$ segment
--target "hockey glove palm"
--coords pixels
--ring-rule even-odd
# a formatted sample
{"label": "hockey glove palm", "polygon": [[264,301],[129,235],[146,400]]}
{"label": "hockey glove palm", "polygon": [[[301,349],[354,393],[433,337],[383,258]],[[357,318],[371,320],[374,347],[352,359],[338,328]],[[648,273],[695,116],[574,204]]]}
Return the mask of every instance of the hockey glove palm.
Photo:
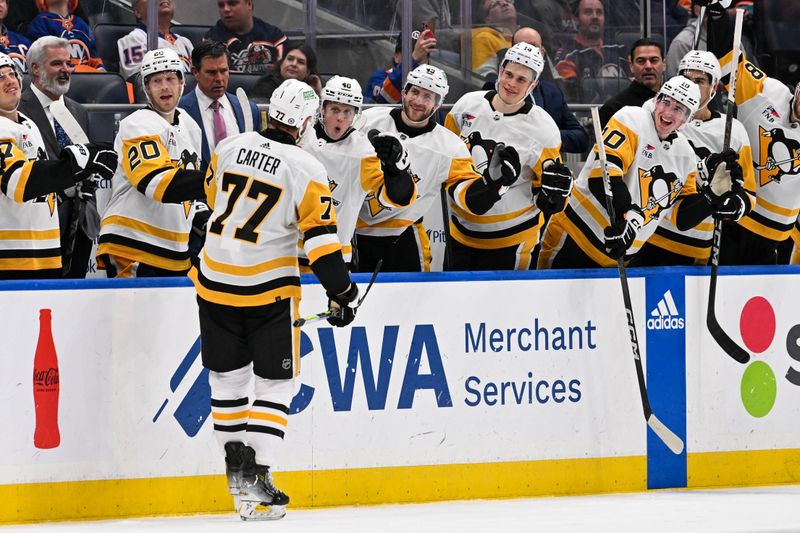
{"label": "hockey glove palm", "polygon": [[542,171],[541,182],[541,188],[536,200],[537,207],[547,216],[557,213],[563,210],[570,195],[574,184],[574,178],[570,169],[566,166],[559,162],[554,162],[549,165]]}
{"label": "hockey glove palm", "polygon": [[732,186],[732,175],[733,167],[738,164],[738,155],[733,149],[729,148],[722,152],[710,154],[705,160],[701,160],[698,166],[699,176],[702,188],[710,187],[710,192],[717,196],[721,196],[731,190]]}
{"label": "hockey glove palm", "polygon": [[82,176],[82,180],[88,178],[94,175],[98,175],[100,179],[111,179],[117,168],[118,155],[110,146],[102,144],[76,144],[67,146],[62,150],[61,157],[68,157],[71,163],[72,169],[76,176]]}
{"label": "hockey glove palm", "polygon": [[499,186],[510,186],[516,181],[520,173],[521,167],[519,156],[515,148],[511,146],[507,146],[503,143],[497,143],[493,151],[483,174],[484,181],[488,184],[495,184]]}
{"label": "hockey glove palm", "polygon": [[395,175],[409,168],[409,157],[408,152],[397,137],[388,133],[381,133],[377,130],[370,130],[368,137],[374,148],[378,157],[383,164],[385,172],[391,175]]}
{"label": "hockey glove palm", "polygon": [[332,325],[336,327],[344,327],[352,323],[356,315],[356,311],[358,292],[358,288],[356,284],[351,282],[350,287],[343,293],[335,295],[327,291],[329,302],[329,309],[333,310],[333,315],[326,320]]}
{"label": "hockey glove palm", "polygon": [[605,245],[608,255],[614,259],[618,259],[624,256],[627,250],[633,243],[643,226],[644,222],[644,215],[640,207],[633,204],[626,212],[623,217],[604,229]]}

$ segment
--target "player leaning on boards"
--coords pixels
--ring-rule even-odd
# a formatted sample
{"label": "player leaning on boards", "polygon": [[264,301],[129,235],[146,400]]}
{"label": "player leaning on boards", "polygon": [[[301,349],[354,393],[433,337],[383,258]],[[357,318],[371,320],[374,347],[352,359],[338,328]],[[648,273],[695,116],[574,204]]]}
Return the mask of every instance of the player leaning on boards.
{"label": "player leaning on boards", "polygon": [[561,139],[557,125],[543,109],[531,103],[527,98],[535,88],[545,62],[538,48],[522,41],[507,51],[499,68],[496,90],[471,92],[460,98],[446,118],[445,126],[465,140],[479,170],[483,170],[483,178],[450,186],[448,192],[451,204],[450,236],[451,270],[527,270],[531,267],[533,249],[538,242],[544,218],[564,209],[573,185],[573,175],[560,159]]}
{"label": "player leaning on boards", "polygon": [[[775,264],[777,260],[777,246],[789,238],[800,210],[800,109],[800,82],[792,91],[779,81],[769,77],[742,56],[738,64],[735,92],[735,101],[738,113],[737,117],[747,132],[752,146],[756,188],[756,203],[751,212],[735,224],[726,225],[722,233],[720,264]],[[708,48],[719,58],[723,73],[730,70],[732,59],[731,53],[733,25],[727,12],[717,1],[708,5]],[[722,78],[726,85],[730,81],[727,75]]]}
{"label": "player leaning on boards", "polygon": [[174,50],[159,49],[146,52],[141,65],[141,81],[149,105],[122,120],[115,142],[115,149],[120,155],[120,161],[112,182],[112,196],[102,215],[97,261],[104,264],[109,277],[183,276],[190,267],[188,243],[195,208],[192,201],[205,199],[199,158],[201,139],[200,128],[188,114],[176,109],[184,88],[183,62]]}
{"label": "player leaning on boards", "polygon": [[[717,111],[709,109],[708,105],[713,98],[721,76],[719,62],[710,51],[690,50],[679,63],[679,73],[699,86],[702,101],[697,112],[680,130],[689,140],[698,158],[704,160],[714,153],[722,153],[726,118]],[[656,231],[632,260],[631,266],[690,265],[706,265],[711,255],[714,226],[713,217],[708,217],[694,227],[684,231],[679,230],[671,217],[662,217]],[[732,119],[731,145],[726,157],[737,159],[743,171],[744,185],[735,184],[736,192],[725,197],[725,202],[714,216],[724,221],[735,222],[750,211],[755,203],[755,182],[750,143],[744,128],[738,120]],[[702,191],[708,183],[707,173],[702,171],[698,173],[697,188]]]}
{"label": "player leaning on boards", "polygon": [[[363,131],[353,129],[353,123],[359,116],[363,100],[360,84],[354,79],[335,75],[327,83],[322,91],[317,123],[302,137],[301,147],[322,163],[327,172],[327,181],[331,191],[337,219],[337,233],[343,248],[342,252],[345,262],[350,263],[352,259],[352,242],[361,206],[369,193],[377,204],[390,209],[408,207],[416,197],[416,187],[409,169],[399,169],[392,164],[391,149],[400,146],[393,137],[373,134],[374,148]],[[381,161],[376,154],[376,147],[387,152],[382,157],[390,163],[385,166],[385,174],[381,167]],[[308,267],[308,259],[304,251],[300,250],[300,268]]]}
{"label": "player leaning on boards", "polygon": [[[333,326],[347,326],[354,318],[358,288],[350,279],[337,236],[337,221],[323,165],[295,144],[311,126],[320,102],[313,89],[305,83],[292,79],[284,81],[271,96],[268,127],[262,132],[248,132],[225,139],[214,150],[205,181],[208,204],[213,211],[198,266],[189,271],[198,293],[203,365],[210,370],[211,404],[215,438],[225,451],[229,486],[243,520],[269,520],[283,517],[290,498],[275,487],[270,470],[276,463],[276,452],[282,443],[299,367],[300,330],[291,326],[297,317],[301,294],[297,251],[299,235],[311,268],[329,295],[329,307],[340,310],[338,315],[328,319]],[[249,383],[255,373],[254,403],[250,404]]]}
{"label": "player leaning on boards", "polygon": [[17,110],[20,101],[22,88],[21,76],[13,60],[5,54],[0,53],[0,164],[2,174],[0,180],[0,279],[35,279],[60,277],[61,265],[60,233],[55,194],[97,174],[102,179],[110,178],[117,163],[116,153],[92,144],[67,146],[61,153],[59,160],[48,161],[40,131],[32,121]]}
{"label": "player leaning on boards", "polygon": [[[447,94],[449,87],[445,73],[437,67],[425,64],[419,66],[409,73],[402,95],[402,108],[376,107],[364,111],[365,124],[361,130],[369,132],[386,175],[395,175],[409,168],[417,189],[416,200],[407,207],[397,208],[385,205],[377,196],[369,195],[362,206],[356,231],[359,258],[358,271],[373,272],[378,261],[383,259],[383,271],[430,271],[430,244],[421,219],[439,197],[442,185],[479,178],[467,148],[457,136],[437,123],[434,116]],[[372,134],[373,129],[379,130],[380,135]]]}
{"label": "player leaning on boards", "polygon": [[[629,106],[623,108],[612,116],[603,133],[614,206],[617,220],[610,221],[606,208],[602,174],[595,147],[578,179],[565,211],[551,218],[546,229],[538,264],[540,268],[575,268],[614,267],[619,257],[631,258],[652,235],[662,217],[671,217],[678,228],[684,230],[692,227],[728,202],[710,189],[702,194],[696,192],[697,158],[687,138],[677,131],[699,108],[700,91],[696,84],[681,76],[675,76],[661,87],[652,110]],[[742,175],[738,163],[718,156],[709,159],[708,173],[717,180],[738,183],[731,175]]]}

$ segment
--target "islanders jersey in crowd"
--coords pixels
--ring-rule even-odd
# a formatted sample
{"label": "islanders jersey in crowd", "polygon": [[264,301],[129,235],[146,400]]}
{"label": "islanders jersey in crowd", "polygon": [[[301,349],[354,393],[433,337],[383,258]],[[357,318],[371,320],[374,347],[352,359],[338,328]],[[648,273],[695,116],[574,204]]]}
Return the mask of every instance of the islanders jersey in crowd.
{"label": "islanders jersey in crowd", "polygon": [[[132,31],[120,39],[117,43],[119,54],[119,71],[123,78],[127,79],[134,74],[139,72],[143,57],[147,50],[147,26],[140,22]],[[191,55],[193,48],[191,41],[185,37],[171,33],[165,35],[159,32],[158,39],[158,49],[172,49],[177,53],[184,63],[184,72],[191,73]]]}
{"label": "islanders jersey in crowd", "polygon": [[272,128],[262,133],[248,132],[227,138],[216,147],[206,174],[205,187],[208,205],[213,211],[209,223],[205,244],[199,258],[199,265],[188,273],[202,299],[218,304],[236,306],[258,306],[270,304],[286,298],[300,299],[301,294],[298,259],[298,236],[311,264],[334,253],[340,257],[341,245],[337,236],[336,215],[324,168],[313,156],[296,146],[290,135]]}
{"label": "islanders jersey in crowd", "polygon": [[161,115],[150,109],[140,109],[122,120],[113,146],[119,155],[118,167],[113,177],[111,198],[103,211],[98,251],[101,256],[106,254],[172,271],[185,271],[190,267],[188,243],[194,207],[192,202],[172,203],[176,184],[175,175],[180,169],[199,170],[201,133],[199,126],[185,113],[177,109],[173,124],[168,123]]}
{"label": "islanders jersey in crowd", "polygon": [[95,69],[104,70],[104,66],[96,51],[96,44],[94,35],[88,23],[81,18],[71,14],[66,17],[50,12],[42,12],[37,15],[28,27],[28,35],[32,41],[46,35],[50,35],[67,39],[70,45],[70,58],[74,65],[81,65]]}
{"label": "islanders jersey in crowd", "polygon": [[271,66],[283,58],[287,37],[281,29],[258,18],[253,18],[254,25],[251,31],[246,34],[240,35],[228,30],[220,21],[206,33],[206,38],[220,41],[227,46],[230,59],[230,68],[232,72],[241,72],[263,74],[269,73]]}
{"label": "islanders jersey in crowd", "polygon": [[[658,137],[651,112],[640,107],[626,106],[613,115],[603,132],[609,176],[621,178],[630,196],[630,203],[639,206],[644,214],[644,221],[638,237],[627,251],[627,257],[635,254],[654,233],[661,220],[671,216],[674,224],[676,213],[674,207],[681,197],[696,193],[697,157],[686,137],[676,132],[663,141]],[[581,250],[599,266],[614,267],[617,262],[606,254],[604,242],[604,230],[610,223],[602,183],[603,175],[595,146],[577,180],[565,211],[553,216],[547,226],[539,259],[539,268],[548,268],[564,243],[563,234],[568,234]],[[615,205],[621,199],[615,196]],[[594,191],[601,191],[599,198]]]}
{"label": "islanders jersey in crowd", "polygon": [[31,45],[31,41],[22,35],[7,29],[6,26],[0,23],[0,52],[4,53],[10,57],[17,65],[22,73],[27,73],[27,67],[26,54]]}

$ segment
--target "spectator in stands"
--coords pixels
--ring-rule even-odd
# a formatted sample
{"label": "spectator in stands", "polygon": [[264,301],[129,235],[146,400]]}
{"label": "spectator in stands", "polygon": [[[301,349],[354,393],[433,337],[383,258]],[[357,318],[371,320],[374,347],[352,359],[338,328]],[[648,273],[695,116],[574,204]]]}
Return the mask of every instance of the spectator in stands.
{"label": "spectator in stands", "polygon": [[210,161],[210,156],[219,141],[228,136],[237,134],[245,131],[244,111],[252,114],[255,131],[260,131],[262,126],[261,115],[256,105],[250,101],[248,110],[243,110],[236,96],[227,91],[229,79],[229,61],[225,45],[217,41],[205,40],[192,51],[192,71],[197,83],[195,89],[181,98],[179,107],[187,112],[200,127],[202,134],[201,156],[202,160],[200,168],[204,173]]}
{"label": "spectator in stands", "polygon": [[387,69],[379,69],[373,72],[365,86],[363,92],[363,98],[365,103],[374,103],[382,90],[384,81],[392,70],[401,66],[402,62],[402,45],[401,38],[396,39],[395,49],[391,63]]}
{"label": "spectator in stands", "polygon": [[551,31],[561,33],[573,33],[577,31],[577,26],[573,10],[570,6],[570,0],[523,0],[515,2],[516,7],[519,14],[540,22]]}
{"label": "spectator in stands", "polygon": [[103,64],[96,51],[95,38],[91,28],[85,20],[75,15],[70,9],[71,0],[36,0],[40,12],[28,27],[28,37],[33,41],[45,35],[50,35],[67,39],[70,44],[71,60],[77,71],[95,72],[105,70]]}
{"label": "spectator in stands", "polygon": [[[39,13],[38,5],[42,0],[13,0],[9,3],[8,10],[8,16],[5,23],[9,29],[21,34],[28,34],[28,26]],[[69,11],[77,17],[88,21],[89,17],[87,12],[82,5],[79,5],[77,0],[70,0],[69,4]]]}
{"label": "spectator in stands", "polygon": [[[27,61],[30,67],[31,83],[22,93],[18,109],[35,123],[41,134],[48,160],[57,160],[65,147],[78,141],[69,137],[54,118],[49,107],[54,101],[62,100],[84,130],[88,132],[88,113],[82,105],[65,96],[70,86],[72,67],[70,60],[69,41],[55,36],[44,36],[35,41],[28,52]],[[63,276],[67,278],[85,278],[92,248],[92,243],[99,220],[89,218],[97,210],[87,209],[87,202],[93,202],[91,182],[82,183],[80,194],[74,187],[58,193],[58,212],[60,227]]]}
{"label": "spectator in stands", "polygon": [[[666,71],[669,75],[673,75],[677,74],[678,66],[682,58],[691,50],[695,48],[694,42],[697,25],[700,22],[698,16],[701,8],[693,3],[691,16],[687,24],[676,36],[671,42],[668,48],[666,58]],[[701,31],[699,43],[697,49],[702,50],[706,50],[706,33],[707,21],[703,20],[703,28]]]}
{"label": "spectator in stands", "polygon": [[27,71],[26,55],[31,44],[30,40],[18,33],[9,30],[4,23],[8,13],[8,5],[7,0],[0,0],[0,52],[4,53],[10,57],[18,66],[21,72],[26,73]]}
{"label": "spectator in stands", "polygon": [[227,46],[231,61],[231,71],[264,74],[273,71],[277,62],[283,58],[287,37],[281,29],[253,16],[253,0],[217,0],[220,19],[206,34],[206,38],[222,42]]}
{"label": "spectator in stands", "polygon": [[628,87],[610,99],[600,108],[599,113],[603,127],[613,115],[617,111],[626,106],[640,106],[646,101],[656,96],[662,84],[666,64],[664,60],[664,51],[662,42],[647,38],[643,38],[636,41],[631,48],[630,57],[631,69],[634,79]]}
{"label": "spectator in stands", "polygon": [[[401,102],[402,64],[402,54],[396,52],[397,64],[391,69],[384,71],[381,79],[381,71],[374,73],[370,79],[369,84],[372,93],[370,101],[377,103],[387,103],[392,104]],[[412,42],[412,60],[411,65],[412,71],[421,64],[425,64],[429,62],[430,53],[436,49],[437,43],[435,36],[431,33],[424,32]],[[378,84],[379,79],[383,80]]]}
{"label": "spectator in stands", "polygon": [[278,62],[277,71],[261,77],[254,86],[251,92],[251,96],[256,102],[263,103],[267,102],[276,88],[287,79],[296,79],[309,85],[319,94],[321,90],[321,81],[317,72],[317,55],[311,47],[303,43],[291,43],[287,47],[285,56]]}
{"label": "spectator in stands", "polygon": [[495,54],[502,49],[509,48],[512,44],[512,34],[518,28],[517,15],[513,0],[474,0],[479,9],[476,19],[486,25],[472,30],[472,67],[473,71],[480,73],[485,62],[494,60]]}
{"label": "spectator in stands", "polygon": [[[520,42],[526,42],[538,47],[544,57],[545,61],[544,69],[539,79],[551,81],[556,80],[560,81],[560,75],[556,69],[552,61],[547,54],[548,47],[546,43],[548,42],[547,33],[546,29],[541,25],[537,23],[532,23],[531,26],[524,26],[519,28],[514,34],[512,40],[513,44]],[[484,64],[487,68],[487,73],[485,76],[489,81],[493,81],[497,79],[497,75],[500,64],[508,48],[497,51],[495,55],[494,60],[488,61]],[[493,72],[488,73],[488,66],[494,66]]]}
{"label": "spectator in stands", "polygon": [[[553,81],[544,80],[540,78],[538,82],[530,96],[536,105],[544,109],[554,120],[560,131],[562,144],[561,148],[563,152],[578,153],[584,153],[589,147],[589,138],[585,130],[575,116],[568,108],[565,97],[559,86]],[[537,47],[541,51],[544,58],[546,57],[542,44],[541,34],[533,28],[521,27],[514,35],[514,44],[525,42]],[[482,88],[486,90],[495,89],[495,81],[487,81]],[[545,71],[547,68],[547,64],[545,59]]]}
{"label": "spectator in stands", "polygon": [[571,101],[585,101],[581,89],[581,80],[588,78],[621,78],[627,76],[626,60],[623,55],[623,44],[604,44],[605,20],[605,8],[602,0],[580,0],[576,6],[575,13],[579,32],[558,51],[556,58],[556,68],[561,77],[565,92]]}
{"label": "spectator in stands", "polygon": [[[147,27],[145,23],[147,18],[148,0],[132,0],[133,12],[137,19],[137,27],[118,41],[119,61],[119,71],[123,78],[127,79],[139,72],[142,59],[144,54],[147,50]],[[169,48],[175,50],[184,62],[186,74],[191,71],[191,54],[193,47],[192,43],[185,37],[172,33],[170,25],[175,13],[175,8],[173,0],[157,0],[159,4],[158,13],[158,48]]]}

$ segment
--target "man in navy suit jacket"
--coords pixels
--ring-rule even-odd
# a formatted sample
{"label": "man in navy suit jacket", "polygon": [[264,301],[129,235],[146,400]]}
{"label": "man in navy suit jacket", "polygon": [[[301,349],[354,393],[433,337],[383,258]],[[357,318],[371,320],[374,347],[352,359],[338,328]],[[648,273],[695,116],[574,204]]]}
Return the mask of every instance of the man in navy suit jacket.
{"label": "man in navy suit jacket", "polygon": [[[243,132],[245,128],[245,120],[242,107],[234,94],[227,92],[229,76],[229,66],[227,50],[224,44],[217,41],[206,40],[192,50],[192,71],[197,82],[196,88],[181,98],[179,107],[185,111],[195,120],[202,130],[202,161],[201,170],[205,171],[210,161],[211,154],[218,141],[230,136]],[[260,132],[262,124],[261,115],[255,103],[248,101],[250,107],[246,111],[252,114],[254,130]]]}

